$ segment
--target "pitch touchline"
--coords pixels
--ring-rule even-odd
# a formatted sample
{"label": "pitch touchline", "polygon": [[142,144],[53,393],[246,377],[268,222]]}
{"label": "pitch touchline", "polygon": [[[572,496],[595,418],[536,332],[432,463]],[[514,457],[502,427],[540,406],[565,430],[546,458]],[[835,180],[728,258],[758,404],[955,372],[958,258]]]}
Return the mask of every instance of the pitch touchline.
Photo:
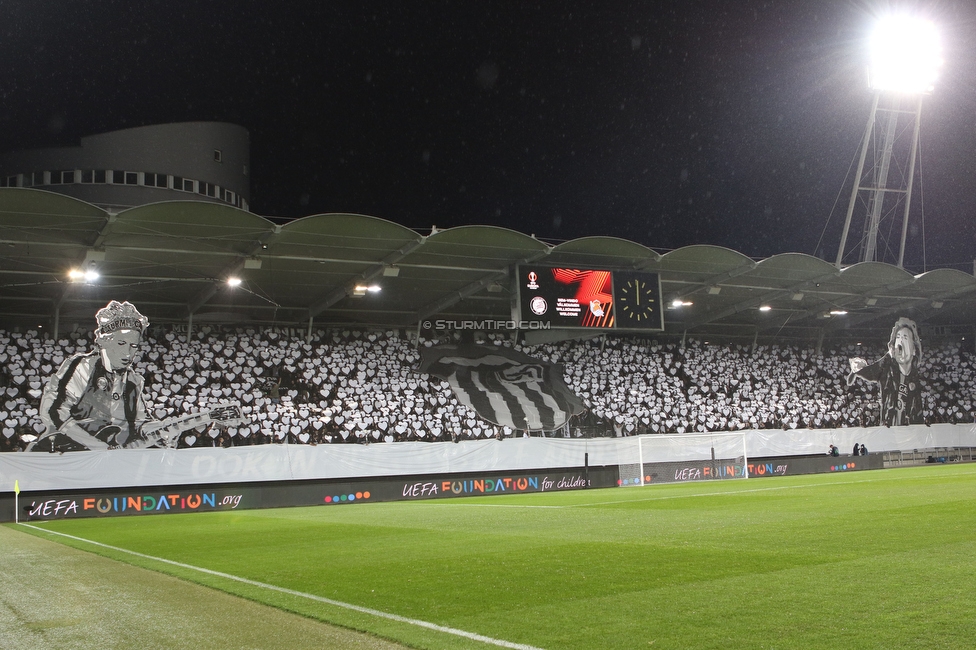
{"label": "pitch touchline", "polygon": [[[449,505],[454,506],[477,507],[507,508],[528,509],[564,509],[571,506],[547,505],[529,505],[507,504],[475,503],[449,503],[444,500],[436,501],[437,505]],[[426,502],[416,502],[419,503],[432,503],[430,501]]]}
{"label": "pitch touchline", "polygon": [[517,650],[543,650],[534,646],[509,642],[466,631],[356,605],[282,587],[245,578],[226,573],[154,556],[43,528],[22,522],[22,525],[47,534],[57,535],[111,550],[226,579],[249,585],[319,602],[330,605],[351,610],[370,615],[416,626],[481,642],[492,645]]}
{"label": "pitch touchline", "polygon": [[[732,496],[740,494],[770,491],[787,490],[800,488],[823,487],[837,485],[849,485],[859,483],[864,483],[900,480],[896,478],[885,477],[883,478],[868,478],[827,483],[802,484],[783,486],[778,486],[721,492],[649,497],[624,501],[615,501],[587,503],[563,506],[567,508],[586,507],[596,505],[614,505],[624,503],[630,503],[635,501],[666,500],[707,496]],[[964,472],[959,475],[971,474],[974,472]]]}
{"label": "pitch touchline", "polygon": [[[545,506],[531,505],[476,503],[453,503],[445,501],[434,501],[438,506],[452,506],[536,509],[546,508],[551,509],[565,509],[607,505],[614,505],[657,500],[670,500],[688,498],[734,495],[748,493],[791,489],[805,487],[815,487],[819,484],[803,484],[791,486],[781,486],[743,490],[737,490],[733,492],[696,493],[690,494],[659,496],[652,496],[643,498],[608,501],[593,502],[565,505],[549,505]],[[868,482],[869,480],[863,481],[848,481],[842,483],[847,484],[857,482]],[[840,483],[832,483],[831,485],[842,484]]]}
{"label": "pitch touchline", "polygon": [[[594,502],[566,505],[550,505],[546,506],[534,505],[501,504],[481,503],[453,503],[446,501],[435,501],[440,506],[458,506],[504,508],[539,508],[560,509],[577,508],[607,505],[614,505],[647,501],[719,496],[732,496],[740,494],[814,487],[818,487],[898,480],[897,478],[884,477],[886,478],[869,478],[825,483],[803,484],[784,486],[778,486],[721,492],[685,494],[678,495],[656,496],[634,499]],[[976,472],[962,472],[957,475],[970,475]],[[658,484],[650,487],[675,484]]]}

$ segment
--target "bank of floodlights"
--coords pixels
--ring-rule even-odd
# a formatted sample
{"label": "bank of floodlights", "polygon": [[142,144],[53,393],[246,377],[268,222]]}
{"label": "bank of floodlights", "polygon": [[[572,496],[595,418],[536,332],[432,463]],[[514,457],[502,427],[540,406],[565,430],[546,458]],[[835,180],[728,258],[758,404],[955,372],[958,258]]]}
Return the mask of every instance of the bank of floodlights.
{"label": "bank of floodlights", "polygon": [[869,87],[874,91],[910,94],[926,94],[931,93],[943,63],[938,34],[934,24],[927,20],[907,15],[892,15],[881,19],[872,33],[869,42]]}
{"label": "bank of floodlights", "polygon": [[100,274],[93,268],[89,268],[87,269],[71,269],[68,273],[69,280],[73,282],[79,282],[92,283],[96,281],[100,278]]}
{"label": "bank of floodlights", "polygon": [[[835,264],[841,269],[845,253],[854,210],[859,206],[866,207],[864,235],[860,243],[860,261],[883,261],[889,243],[877,244],[883,215],[892,214],[900,207],[902,211],[901,237],[898,248],[897,267],[903,268],[918,146],[922,98],[933,91],[943,62],[938,33],[934,24],[923,18],[906,14],[890,14],[878,20],[867,41],[868,85],[875,95],[861,146],[860,157]],[[913,117],[914,124],[911,130],[899,129],[899,122]],[[865,174],[868,150],[875,152]],[[898,152],[894,166],[892,160],[894,151]],[[892,243],[897,235],[892,229]]]}

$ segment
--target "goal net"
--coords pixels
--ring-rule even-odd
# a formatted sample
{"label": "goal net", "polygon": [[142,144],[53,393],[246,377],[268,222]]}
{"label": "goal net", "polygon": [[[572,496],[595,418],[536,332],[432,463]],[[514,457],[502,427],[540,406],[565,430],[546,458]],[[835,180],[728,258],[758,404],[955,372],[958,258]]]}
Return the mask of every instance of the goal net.
{"label": "goal net", "polygon": [[655,483],[662,483],[748,478],[745,435],[742,431],[704,434],[645,435],[621,440],[618,453],[618,485],[627,487]]}

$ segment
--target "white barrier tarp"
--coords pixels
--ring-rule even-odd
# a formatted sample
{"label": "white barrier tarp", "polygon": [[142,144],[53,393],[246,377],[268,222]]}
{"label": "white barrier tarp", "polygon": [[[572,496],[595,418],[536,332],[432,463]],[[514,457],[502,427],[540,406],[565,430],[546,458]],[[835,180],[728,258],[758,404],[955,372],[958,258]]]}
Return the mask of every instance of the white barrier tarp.
{"label": "white barrier tarp", "polygon": [[[59,454],[37,453],[0,453],[0,491],[12,491],[16,480],[23,491],[60,490],[271,481],[312,480],[536,469],[583,466],[586,453],[591,466],[637,463],[637,438],[566,439],[562,438],[522,438],[499,441],[495,439],[449,443],[404,442],[363,445],[271,445],[219,448],[90,451]],[[846,456],[856,442],[865,444],[870,452],[948,447],[976,447],[976,425],[935,425],[821,430],[757,430],[744,432],[747,457],[803,455],[825,453],[830,444],[836,444]],[[741,444],[741,434],[680,435],[643,437],[641,447],[644,463],[709,457],[712,446],[718,455],[724,446]]]}
{"label": "white barrier tarp", "polygon": [[958,425],[941,424],[929,426],[917,425],[894,427],[846,428],[835,429],[757,430],[748,432],[746,438],[748,457],[802,455],[824,453],[830,444],[835,444],[843,455],[849,455],[855,443],[864,444],[869,452],[892,451],[902,451],[943,447],[976,447],[976,425]]}

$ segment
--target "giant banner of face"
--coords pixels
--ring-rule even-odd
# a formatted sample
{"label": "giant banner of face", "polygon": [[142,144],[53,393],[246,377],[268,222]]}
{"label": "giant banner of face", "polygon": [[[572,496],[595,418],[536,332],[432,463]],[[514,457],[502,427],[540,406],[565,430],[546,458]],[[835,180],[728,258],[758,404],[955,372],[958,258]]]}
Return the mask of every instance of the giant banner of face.
{"label": "giant banner of face", "polygon": [[240,406],[235,403],[225,403],[207,411],[164,420],[154,420],[149,416],[143,394],[144,378],[132,367],[138,348],[149,322],[131,303],[112,301],[96,313],[95,349],[89,352],[79,352],[66,359],[43,388],[38,415],[47,429],[28,446],[28,451],[72,451],[175,446],[181,432],[216,421],[228,424],[242,423]]}
{"label": "giant banner of face", "polygon": [[924,423],[922,386],[918,369],[921,357],[921,345],[916,324],[912,320],[903,317],[898,319],[892,329],[888,343],[888,352],[874,363],[868,363],[864,358],[851,358],[850,363],[852,372],[847,377],[847,385],[852,385],[858,377],[880,385],[880,420],[882,425],[891,426]]}

